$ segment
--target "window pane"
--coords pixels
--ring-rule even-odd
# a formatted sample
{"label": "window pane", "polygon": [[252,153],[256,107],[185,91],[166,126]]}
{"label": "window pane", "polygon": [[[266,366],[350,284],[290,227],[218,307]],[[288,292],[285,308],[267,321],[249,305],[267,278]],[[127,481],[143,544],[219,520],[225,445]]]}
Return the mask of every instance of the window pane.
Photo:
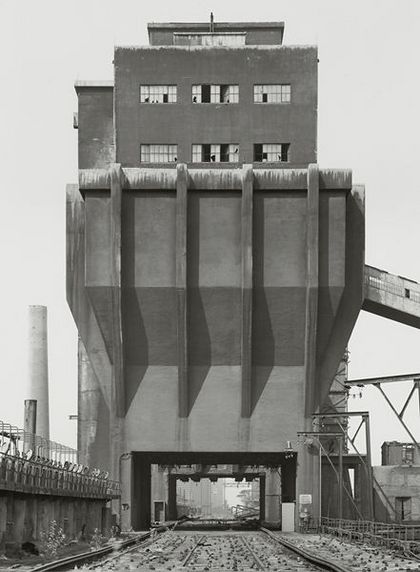
{"label": "window pane", "polygon": [[283,144],[275,144],[272,143],[268,144],[254,144],[254,162],[288,162],[289,159],[288,156],[290,144],[287,143]]}
{"label": "window pane", "polygon": [[216,144],[212,144],[210,150],[210,161],[213,162],[220,162],[220,145]]}
{"label": "window pane", "polygon": [[231,85],[230,87],[229,85],[230,99],[230,103],[238,103],[239,101],[239,86],[237,85]]}
{"label": "window pane", "polygon": [[192,85],[192,102],[195,103],[201,103],[202,100],[201,95],[201,85]]}
{"label": "window pane", "polygon": [[291,88],[290,84],[259,84],[254,86],[254,103],[289,103],[291,99]]}
{"label": "window pane", "polygon": [[140,150],[140,162],[163,163],[172,162],[177,161],[177,145],[157,144],[152,144],[150,145],[141,145]]}
{"label": "window pane", "polygon": [[140,160],[142,162],[150,162],[150,150],[148,145],[141,145]]}
{"label": "window pane", "polygon": [[149,86],[142,86],[144,85],[140,86],[140,101],[143,102],[148,102],[149,100]]}
{"label": "window pane", "polygon": [[239,145],[235,144],[230,144],[229,147],[229,161],[232,162],[239,162]]}
{"label": "window pane", "polygon": [[239,144],[192,144],[192,162],[239,162]]}
{"label": "window pane", "polygon": [[177,85],[164,86],[166,85],[140,85],[140,101],[143,103],[176,103],[177,99]]}
{"label": "window pane", "polygon": [[211,85],[210,88],[210,102],[213,103],[218,103],[221,101],[220,88],[222,86],[218,85]]}
{"label": "window pane", "polygon": [[202,162],[202,147],[201,145],[193,144],[192,147],[192,162]]}

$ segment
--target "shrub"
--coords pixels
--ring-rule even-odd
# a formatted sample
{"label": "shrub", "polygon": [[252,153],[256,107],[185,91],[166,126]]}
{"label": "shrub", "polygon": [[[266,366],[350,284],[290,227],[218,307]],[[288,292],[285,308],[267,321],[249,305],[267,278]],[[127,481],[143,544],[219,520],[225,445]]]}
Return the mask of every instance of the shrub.
{"label": "shrub", "polygon": [[64,546],[66,539],[65,535],[61,527],[55,520],[51,520],[49,524],[47,531],[42,531],[40,535],[41,541],[41,553],[47,556],[56,557],[59,550]]}
{"label": "shrub", "polygon": [[98,528],[95,528],[95,529],[90,541],[90,545],[92,550],[97,550],[102,547],[101,546],[107,542],[107,538],[101,534],[101,533]]}

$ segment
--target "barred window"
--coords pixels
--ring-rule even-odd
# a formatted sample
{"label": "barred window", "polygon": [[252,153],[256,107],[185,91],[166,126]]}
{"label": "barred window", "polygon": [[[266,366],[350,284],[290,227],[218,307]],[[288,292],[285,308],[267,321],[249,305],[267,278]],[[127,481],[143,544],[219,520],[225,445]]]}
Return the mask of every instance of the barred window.
{"label": "barred window", "polygon": [[263,85],[259,84],[254,86],[254,103],[290,103],[291,99],[291,84],[271,84]]}
{"label": "barred window", "polygon": [[171,144],[142,144],[140,147],[140,163],[164,163],[173,162],[177,161],[177,145]]}
{"label": "barred window", "polygon": [[289,151],[290,143],[283,143],[281,144],[254,144],[254,162],[289,162]]}
{"label": "barred window", "polygon": [[239,162],[239,144],[192,144],[192,163],[201,162]]}
{"label": "barred window", "polygon": [[140,85],[140,103],[177,103],[177,85]]}
{"label": "barred window", "polygon": [[192,103],[239,103],[239,85],[211,84],[203,84],[201,85],[192,85]]}

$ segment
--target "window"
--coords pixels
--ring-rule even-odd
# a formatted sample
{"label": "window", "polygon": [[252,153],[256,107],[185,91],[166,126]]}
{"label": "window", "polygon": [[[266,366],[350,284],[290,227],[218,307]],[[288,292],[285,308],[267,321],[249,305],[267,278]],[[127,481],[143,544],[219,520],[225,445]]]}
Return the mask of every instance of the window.
{"label": "window", "polygon": [[407,445],[402,445],[402,463],[407,464],[413,464],[414,462],[414,445],[406,444]]}
{"label": "window", "polygon": [[177,103],[177,85],[140,85],[140,103]]}
{"label": "window", "polygon": [[239,162],[239,146],[236,144],[192,144],[192,163],[201,162]]}
{"label": "window", "polygon": [[192,103],[239,103],[239,85],[215,84],[203,84],[201,85],[192,85]]}
{"label": "window", "polygon": [[254,103],[290,103],[291,99],[291,84],[272,84],[270,85],[254,85]]}
{"label": "window", "polygon": [[142,144],[140,148],[140,163],[164,163],[173,162],[177,161],[177,145],[159,144]]}
{"label": "window", "polygon": [[254,144],[254,162],[289,162],[289,150],[290,144],[286,143],[281,144]]}
{"label": "window", "polygon": [[411,520],[411,497],[395,497],[395,508],[397,517],[400,521]]}
{"label": "window", "polygon": [[410,290],[406,288],[404,290],[405,298],[410,298]]}

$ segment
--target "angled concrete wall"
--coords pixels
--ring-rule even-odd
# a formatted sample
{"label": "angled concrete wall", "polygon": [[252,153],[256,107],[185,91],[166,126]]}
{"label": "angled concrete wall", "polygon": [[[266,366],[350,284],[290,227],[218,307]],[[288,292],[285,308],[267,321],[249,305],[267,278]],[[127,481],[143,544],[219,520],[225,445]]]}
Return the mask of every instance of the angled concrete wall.
{"label": "angled concrete wall", "polygon": [[[81,400],[80,440],[89,443],[91,458],[103,459],[118,479],[120,454],[133,451],[250,452],[283,452],[290,440],[298,450],[298,493],[317,493],[317,458],[297,444],[296,431],[311,429],[311,414],[323,405],[363,301],[364,209],[362,189],[352,187],[349,172],[293,170],[229,170],[186,171],[181,164],[177,170],[114,170],[122,190],[116,207],[111,171],[81,172],[80,192],[70,187],[68,197],[68,298],[91,368],[85,368],[84,392],[94,387],[95,399]],[[96,378],[88,383],[86,375]]]}

